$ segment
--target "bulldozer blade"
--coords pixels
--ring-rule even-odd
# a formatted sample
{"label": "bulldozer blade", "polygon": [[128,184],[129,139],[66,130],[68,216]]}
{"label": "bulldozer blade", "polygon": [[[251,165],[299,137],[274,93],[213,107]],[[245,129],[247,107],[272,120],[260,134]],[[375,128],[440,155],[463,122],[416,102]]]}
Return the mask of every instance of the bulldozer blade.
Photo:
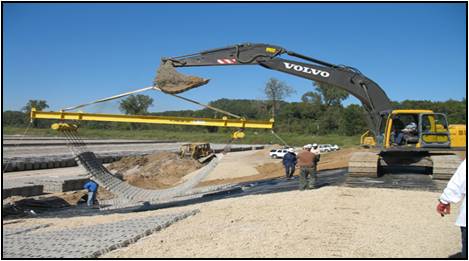
{"label": "bulldozer blade", "polygon": [[176,94],[207,84],[210,80],[199,77],[186,75],[180,73],[176,71],[174,67],[170,61],[166,61],[161,64],[157,71],[157,75],[154,81],[154,86],[159,88],[164,92],[172,94]]}
{"label": "bulldozer blade", "polygon": [[214,156],[215,158],[215,153],[213,153],[209,154],[209,155],[198,159],[198,162],[203,164],[204,163],[209,160],[213,158]]}

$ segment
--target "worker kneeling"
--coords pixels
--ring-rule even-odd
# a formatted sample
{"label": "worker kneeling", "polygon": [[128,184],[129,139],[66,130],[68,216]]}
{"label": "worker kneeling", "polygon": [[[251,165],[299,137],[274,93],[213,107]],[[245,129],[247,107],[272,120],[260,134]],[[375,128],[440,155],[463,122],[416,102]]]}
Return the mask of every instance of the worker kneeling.
{"label": "worker kneeling", "polygon": [[304,146],[302,151],[298,153],[297,158],[297,165],[299,166],[300,170],[299,189],[302,190],[309,189],[313,189],[317,187],[316,182],[317,178],[317,174],[315,169],[316,161],[316,155],[310,151],[312,147],[310,144]]}

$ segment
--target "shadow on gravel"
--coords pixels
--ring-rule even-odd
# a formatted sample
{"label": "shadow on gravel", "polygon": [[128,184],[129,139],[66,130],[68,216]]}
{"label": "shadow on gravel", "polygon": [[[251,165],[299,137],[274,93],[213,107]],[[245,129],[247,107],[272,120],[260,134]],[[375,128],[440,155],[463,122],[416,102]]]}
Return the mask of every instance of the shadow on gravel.
{"label": "shadow on gravel", "polygon": [[2,218],[8,217],[10,218],[32,216],[42,212],[60,209],[71,207],[69,203],[63,199],[59,197],[49,197],[41,199],[28,198],[17,201],[13,203],[2,205]]}

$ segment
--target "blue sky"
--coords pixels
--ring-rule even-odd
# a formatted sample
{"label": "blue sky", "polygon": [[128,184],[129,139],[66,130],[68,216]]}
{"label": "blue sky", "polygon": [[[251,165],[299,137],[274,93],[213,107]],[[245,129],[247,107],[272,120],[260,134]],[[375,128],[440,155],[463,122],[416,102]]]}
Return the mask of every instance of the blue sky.
{"label": "blue sky", "polygon": [[[466,96],[466,4],[358,4],[328,3],[281,4],[277,3],[257,4],[168,3],[128,4],[16,4],[3,4],[3,110],[19,110],[30,99],[42,99],[48,101],[51,111],[151,85],[161,57],[184,55],[208,49],[246,42],[275,44],[290,50],[333,63],[350,65],[357,68],[380,85],[392,100],[419,99],[442,101],[449,99],[461,99]],[[208,85],[187,92],[182,95],[205,103],[221,98],[262,99],[265,82],[271,77],[279,78],[297,91],[287,101],[299,101],[302,94],[313,89],[310,81],[257,66],[213,67],[183,68],[183,72],[212,79]],[[155,100],[151,111],[194,109],[198,107],[154,91],[144,92]],[[118,112],[118,102],[116,101],[83,109],[92,112]],[[358,102],[353,98],[349,98],[345,104]]]}

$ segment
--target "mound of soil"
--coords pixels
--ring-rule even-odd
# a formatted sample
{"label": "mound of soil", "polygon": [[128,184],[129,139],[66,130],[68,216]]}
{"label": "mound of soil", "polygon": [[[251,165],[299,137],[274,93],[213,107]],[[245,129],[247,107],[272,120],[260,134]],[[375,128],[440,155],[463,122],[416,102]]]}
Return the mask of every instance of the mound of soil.
{"label": "mound of soil", "polygon": [[143,188],[154,189],[171,187],[180,182],[184,176],[202,167],[202,165],[196,160],[189,158],[180,159],[177,154],[169,152],[158,152],[156,153],[144,156],[135,156],[125,157],[118,161],[111,164],[108,168],[110,171],[119,173],[125,181],[132,185]]}
{"label": "mound of soil", "polygon": [[170,62],[166,62],[161,65],[157,71],[157,76],[154,81],[154,85],[160,88],[163,92],[174,94],[183,92],[188,90],[194,88],[207,84],[209,80],[194,76],[183,75],[183,74],[177,72]]}

